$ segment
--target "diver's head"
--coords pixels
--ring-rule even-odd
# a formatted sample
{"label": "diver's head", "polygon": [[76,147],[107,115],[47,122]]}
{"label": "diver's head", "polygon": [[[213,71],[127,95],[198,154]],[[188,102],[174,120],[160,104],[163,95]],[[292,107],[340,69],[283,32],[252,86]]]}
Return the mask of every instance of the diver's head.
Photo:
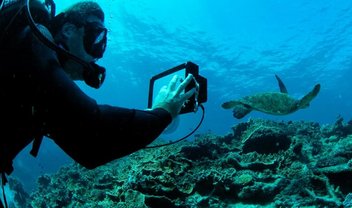
{"label": "diver's head", "polygon": [[[52,32],[56,42],[74,55],[80,58],[87,63],[95,62],[102,57],[105,51],[107,40],[107,30],[104,25],[104,12],[98,4],[90,1],[80,2],[75,4],[65,11],[53,18],[50,27],[51,32]],[[84,68],[75,61],[61,57],[60,60],[67,73],[75,80],[83,80],[83,72]]]}

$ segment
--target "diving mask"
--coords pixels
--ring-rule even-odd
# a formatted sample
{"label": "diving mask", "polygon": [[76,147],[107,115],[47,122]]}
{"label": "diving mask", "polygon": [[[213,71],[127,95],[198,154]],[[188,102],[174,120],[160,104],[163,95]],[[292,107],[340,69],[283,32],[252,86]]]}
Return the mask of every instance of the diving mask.
{"label": "diving mask", "polygon": [[87,53],[93,57],[97,59],[102,58],[106,48],[107,42],[107,30],[104,26],[97,22],[87,22],[83,25],[84,27],[84,47]]}

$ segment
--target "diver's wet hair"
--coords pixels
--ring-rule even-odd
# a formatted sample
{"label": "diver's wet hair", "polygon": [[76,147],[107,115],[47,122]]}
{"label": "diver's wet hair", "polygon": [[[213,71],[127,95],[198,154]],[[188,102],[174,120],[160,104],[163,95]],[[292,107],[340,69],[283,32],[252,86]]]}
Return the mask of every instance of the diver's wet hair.
{"label": "diver's wet hair", "polygon": [[92,15],[97,17],[101,20],[104,21],[104,13],[102,9],[96,2],[90,1],[86,1],[84,2],[80,2],[75,4],[66,10],[65,13],[69,16],[71,15],[77,17],[81,17],[78,19],[83,19],[83,20],[87,19],[87,17]]}
{"label": "diver's wet hair", "polygon": [[84,24],[86,20],[89,16],[95,16],[101,20],[102,21],[104,21],[105,16],[103,11],[101,7],[95,2],[91,1],[85,1],[83,2],[79,2],[75,4],[70,7],[65,11],[54,17],[51,22],[50,30],[54,35],[58,33],[63,25],[68,22],[69,22],[78,26],[80,26]]}

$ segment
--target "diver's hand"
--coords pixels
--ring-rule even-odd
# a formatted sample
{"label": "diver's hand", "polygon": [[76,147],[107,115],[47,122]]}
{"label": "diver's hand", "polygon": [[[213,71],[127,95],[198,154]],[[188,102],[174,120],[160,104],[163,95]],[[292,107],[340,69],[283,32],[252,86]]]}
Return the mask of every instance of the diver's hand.
{"label": "diver's hand", "polygon": [[152,109],[158,108],[162,108],[167,111],[171,114],[172,118],[175,118],[179,113],[182,107],[187,100],[196,92],[196,88],[194,88],[185,93],[184,92],[185,87],[191,82],[194,78],[192,74],[189,74],[186,78],[186,79],[181,82],[177,87],[177,83],[181,80],[179,79],[181,78],[176,75],[173,77],[168,86],[164,86],[160,89],[159,93],[156,97],[154,104],[152,107]]}

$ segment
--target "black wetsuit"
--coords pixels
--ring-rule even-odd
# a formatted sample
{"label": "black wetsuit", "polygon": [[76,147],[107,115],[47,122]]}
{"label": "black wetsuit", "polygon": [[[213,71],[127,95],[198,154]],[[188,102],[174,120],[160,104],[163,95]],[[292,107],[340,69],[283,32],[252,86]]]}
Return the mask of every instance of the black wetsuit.
{"label": "black wetsuit", "polygon": [[56,53],[38,41],[27,26],[21,30],[11,35],[3,44],[0,49],[0,117],[1,121],[0,128],[0,170],[11,174],[12,168],[12,161],[19,152],[36,138],[45,135],[50,138],[77,162],[87,168],[94,168],[143,148],[157,137],[172,120],[171,115],[163,109],[156,109],[152,111],[146,111],[116,107],[105,105],[98,105],[95,100],[86,95],[68,76],[64,71],[59,62]]}

